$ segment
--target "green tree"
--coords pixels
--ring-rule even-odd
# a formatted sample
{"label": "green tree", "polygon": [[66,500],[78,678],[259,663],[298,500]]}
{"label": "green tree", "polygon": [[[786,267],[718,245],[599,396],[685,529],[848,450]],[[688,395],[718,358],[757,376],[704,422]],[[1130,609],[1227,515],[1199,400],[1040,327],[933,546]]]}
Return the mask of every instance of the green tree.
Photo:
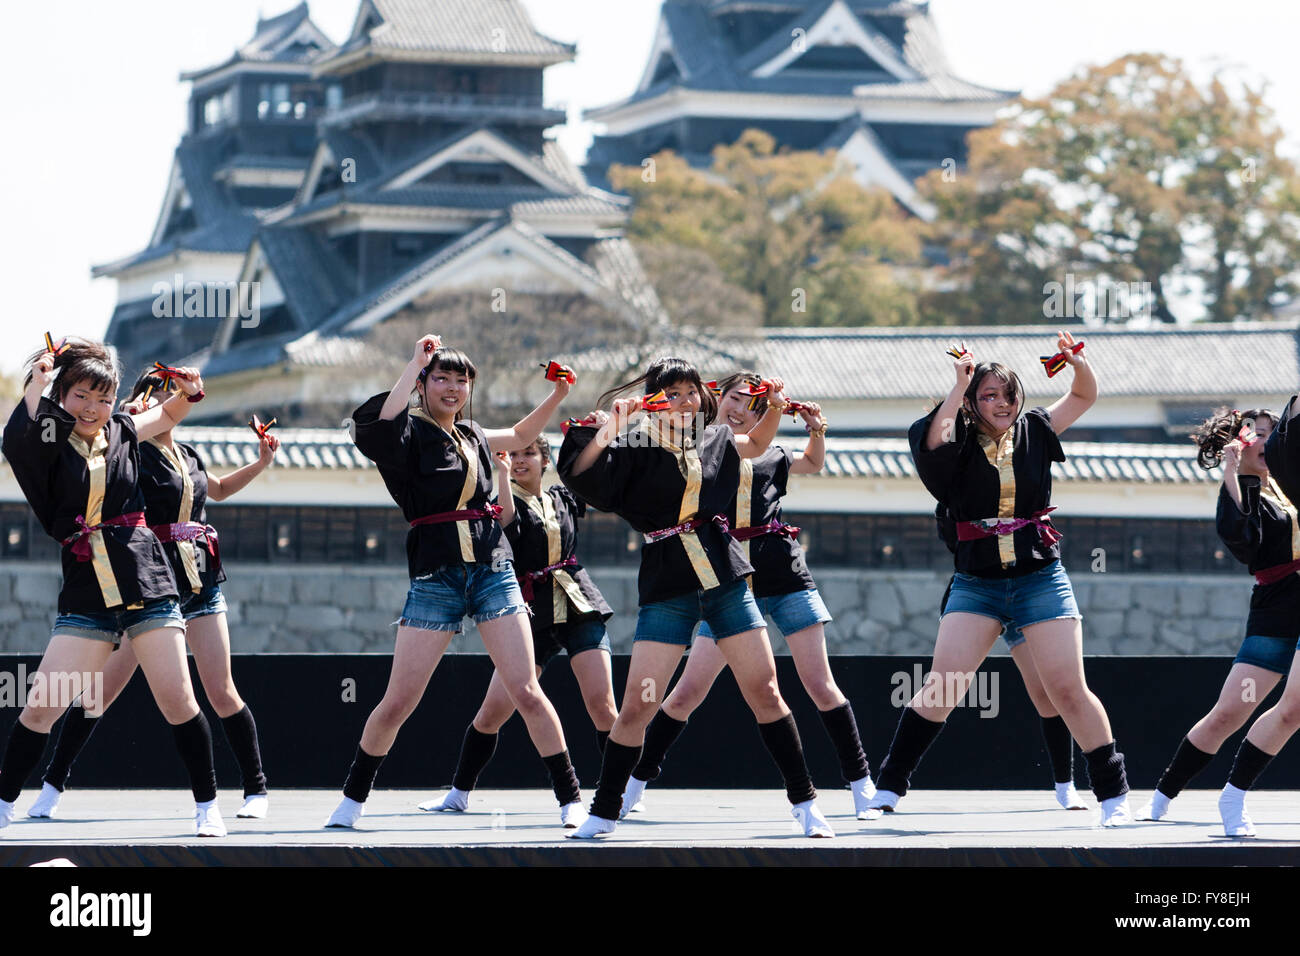
{"label": "green tree", "polygon": [[1180,286],[1200,287],[1207,316],[1220,320],[1267,314],[1271,302],[1294,292],[1288,273],[1300,249],[1295,168],[1275,151],[1282,136],[1260,92],[1245,86],[1235,98],[1220,76],[1199,87],[1176,59],[1139,53],[1075,74],[1040,100],[1022,100],[995,126],[970,134],[968,169],[954,177],[935,171],[921,180],[920,190],[939,210],[926,235],[947,257],[921,307],[928,320],[992,323],[1043,317],[1047,286],[1072,275],[1077,283],[1148,283],[1151,313],[1164,321],[1175,318],[1169,302]]}
{"label": "green tree", "polygon": [[[697,251],[716,265],[722,281],[739,291],[725,294],[728,302],[745,303],[746,293],[756,299],[764,323],[775,325],[844,325],[909,324],[916,321],[915,295],[898,273],[917,261],[921,247],[917,228],[886,191],[861,187],[834,153],[777,151],[774,139],[763,131],[747,130],[735,144],[715,147],[711,169],[697,170],[670,150],[655,155],[647,168],[612,166],[609,177],[615,188],[632,196],[636,204],[627,229],[640,248],[661,247],[645,256],[647,271],[666,303],[675,300],[674,290],[690,283],[692,256],[666,254],[663,246]],[[706,312],[685,315],[669,310],[674,319],[696,325],[716,324]]]}

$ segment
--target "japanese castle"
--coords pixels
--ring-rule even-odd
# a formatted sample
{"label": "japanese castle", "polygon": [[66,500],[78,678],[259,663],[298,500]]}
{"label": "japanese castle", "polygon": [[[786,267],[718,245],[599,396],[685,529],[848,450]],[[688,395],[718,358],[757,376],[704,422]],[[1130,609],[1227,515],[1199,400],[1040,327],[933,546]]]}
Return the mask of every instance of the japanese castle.
{"label": "japanese castle", "polygon": [[[667,320],[622,231],[628,201],[593,187],[545,130],[565,122],[565,110],[543,102],[543,70],[575,58],[575,48],[537,33],[518,0],[362,0],[347,39],[338,47],[312,22],[306,3],[258,24],[252,38],[222,63],[181,75],[191,86],[187,131],[178,145],[158,221],[146,249],[93,271],[117,279],[120,296],[106,336],[131,370],[156,359],[199,364],[212,387],[202,417],[224,419],[253,403],[300,413],[318,401],[362,397],[340,394],[339,366],[369,367],[376,351],[362,336],[375,325],[432,292],[465,289],[484,293],[502,284],[519,293],[582,295],[630,326],[642,329]],[[376,381],[349,385],[363,395],[387,384]]]}

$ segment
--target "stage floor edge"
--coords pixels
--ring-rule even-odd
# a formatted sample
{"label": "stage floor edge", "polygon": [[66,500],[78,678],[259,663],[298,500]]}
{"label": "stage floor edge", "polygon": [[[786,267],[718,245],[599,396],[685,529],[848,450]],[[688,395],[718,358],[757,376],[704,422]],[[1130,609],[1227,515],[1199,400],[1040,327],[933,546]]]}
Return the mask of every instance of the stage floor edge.
{"label": "stage floor edge", "polygon": [[[323,829],[340,796],[336,790],[273,790],[267,820],[236,819],[241,794],[222,791],[219,800],[230,834],[221,840],[193,837],[193,805],[187,790],[69,790],[54,820],[29,820],[25,815],[37,792],[23,791],[14,823],[0,832],[0,866],[24,866],[64,857],[79,866],[643,866],[1164,867],[1294,866],[1300,859],[1300,802],[1293,791],[1257,791],[1247,801],[1259,835],[1253,839],[1224,838],[1217,810],[1218,791],[1188,791],[1179,797],[1166,820],[1103,830],[1092,795],[1086,795],[1090,810],[1060,810],[1051,791],[918,791],[908,795],[897,812],[871,822],[857,821],[848,791],[822,791],[817,802],[838,834],[834,840],[811,840],[797,832],[781,791],[649,789],[645,812],[630,815],[613,834],[596,842],[566,840],[551,793],[538,790],[477,791],[467,814],[424,813],[415,806],[438,791],[376,790],[356,830]],[[1136,791],[1129,798],[1135,812],[1150,794]]]}

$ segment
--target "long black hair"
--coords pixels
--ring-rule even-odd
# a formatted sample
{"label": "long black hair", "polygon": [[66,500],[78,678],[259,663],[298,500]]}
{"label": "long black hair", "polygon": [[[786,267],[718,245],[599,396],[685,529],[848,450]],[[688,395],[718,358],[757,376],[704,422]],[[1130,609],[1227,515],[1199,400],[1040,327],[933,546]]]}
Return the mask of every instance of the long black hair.
{"label": "long black hair", "polygon": [[[417,402],[423,408],[418,386],[423,384],[431,371],[437,370],[448,371],[465,375],[470,381],[469,395],[464,407],[469,409],[468,419],[472,420],[473,385],[477,374],[477,368],[465,353],[458,349],[444,346],[431,353],[429,361],[419,375],[417,381],[417,388],[411,393],[416,396]],[[457,410],[454,421],[460,422],[464,416],[462,411]],[[430,411],[426,408],[422,410],[428,415]]]}
{"label": "long black hair", "polygon": [[642,394],[653,394],[682,382],[688,382],[695,386],[701,398],[700,412],[704,417],[705,426],[713,423],[717,414],[717,401],[711,390],[704,386],[697,369],[684,359],[673,357],[662,357],[653,361],[644,374],[628,382],[616,386],[603,393],[597,401],[597,406],[602,408],[621,393],[638,386],[642,388]]}
{"label": "long black hair", "polygon": [[1275,428],[1280,420],[1278,414],[1269,409],[1253,409],[1244,411],[1222,408],[1195,428],[1188,436],[1198,445],[1197,464],[1205,470],[1209,470],[1222,463],[1224,448],[1231,442],[1237,439],[1245,422],[1263,417],[1269,419]]}
{"label": "long black hair", "polygon": [[[85,339],[69,337],[65,341],[61,350],[54,360],[54,377],[51,384],[52,394],[61,404],[70,388],[82,382],[87,382],[92,390],[116,393],[121,379],[121,368],[115,351],[111,346]],[[32,383],[34,364],[47,350],[41,349],[29,356],[25,362],[26,374],[23,383],[24,390]]]}
{"label": "long black hair", "polygon": [[981,414],[978,392],[986,375],[993,375],[1010,388],[1011,398],[1016,407],[1013,423],[1020,417],[1025,401],[1025,390],[1016,372],[999,362],[981,362],[975,366],[972,376],[964,395],[963,407],[969,417],[976,422],[982,422],[991,428],[995,427]]}

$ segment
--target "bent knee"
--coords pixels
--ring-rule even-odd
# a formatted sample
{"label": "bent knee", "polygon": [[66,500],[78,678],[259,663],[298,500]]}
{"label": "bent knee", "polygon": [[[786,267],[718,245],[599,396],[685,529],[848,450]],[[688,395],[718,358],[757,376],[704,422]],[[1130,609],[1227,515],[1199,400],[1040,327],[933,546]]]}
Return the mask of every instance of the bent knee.
{"label": "bent knee", "polygon": [[544,707],[546,699],[536,678],[526,682],[521,682],[508,688],[518,710],[524,714],[530,714]]}
{"label": "bent knee", "polygon": [[1071,712],[1085,706],[1091,695],[1086,685],[1079,679],[1073,677],[1049,683],[1045,682],[1045,687],[1049,698],[1048,705],[1053,706],[1062,713]]}
{"label": "bent knee", "polygon": [[30,705],[25,706],[20,715],[22,724],[34,733],[49,734],[63,712],[63,708],[37,707]]}
{"label": "bent knee", "polygon": [[840,706],[845,703],[846,699],[833,679],[828,677],[824,679],[812,681],[806,684],[805,688],[810,698],[820,711],[830,710]]}
{"label": "bent knee", "polygon": [[775,703],[781,701],[781,695],[775,673],[769,677],[748,684],[744,689],[746,697],[752,701],[764,703]]}
{"label": "bent knee", "polygon": [[[1229,735],[1241,727],[1249,717],[1254,709],[1254,705],[1234,702],[1231,706],[1218,706],[1206,716],[1205,720],[1210,729],[1222,735]],[[1297,714],[1300,714],[1300,707],[1296,707]]]}
{"label": "bent knee", "polygon": [[231,682],[223,687],[207,691],[208,700],[212,707],[220,716],[225,717],[233,715],[243,709],[244,702]]}
{"label": "bent knee", "polygon": [[162,699],[156,699],[157,706],[167,722],[173,725],[184,723],[194,718],[199,712],[198,704],[192,694],[187,697],[177,695]]}
{"label": "bent knee", "polygon": [[1290,702],[1282,701],[1277,708],[1277,717],[1284,727],[1292,731],[1300,726],[1300,701]]}
{"label": "bent knee", "polygon": [[395,696],[386,696],[375,709],[372,716],[377,719],[389,725],[400,725],[413,713],[419,701],[419,697],[415,695],[397,695]]}

